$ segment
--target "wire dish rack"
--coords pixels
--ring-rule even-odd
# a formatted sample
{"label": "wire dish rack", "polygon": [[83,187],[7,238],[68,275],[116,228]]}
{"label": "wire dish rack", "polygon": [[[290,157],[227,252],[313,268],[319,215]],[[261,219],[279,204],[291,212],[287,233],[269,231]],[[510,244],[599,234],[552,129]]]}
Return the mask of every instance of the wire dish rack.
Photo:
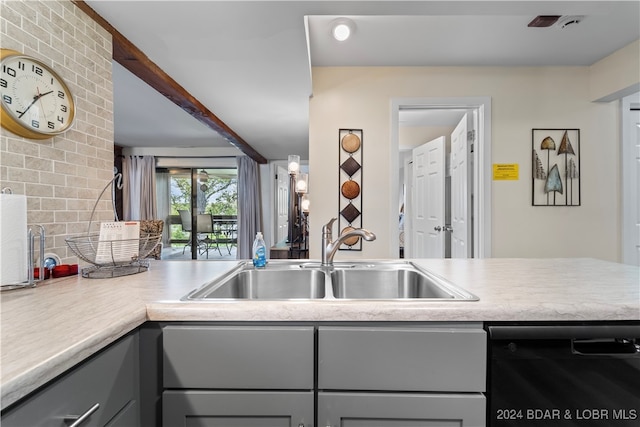
{"label": "wire dish rack", "polygon": [[91,233],[91,226],[96,207],[107,188],[111,186],[114,216],[117,222],[118,220],[115,204],[115,184],[122,189],[122,173],[117,173],[114,177],[104,188],[94,204],[86,234],[67,237],[65,240],[68,246],[78,258],[93,265],[81,269],[82,276],[86,278],[111,278],[139,273],[149,270],[149,261],[146,257],[155,249],[162,239],[162,233],[153,233],[141,231],[139,238],[112,240],[100,240],[100,233]]}
{"label": "wire dish rack", "polygon": [[66,242],[70,249],[82,260],[93,265],[81,270],[83,277],[96,278],[108,278],[139,273],[148,270],[149,262],[146,258],[159,243],[162,237],[162,233],[149,233],[141,232],[139,239],[101,240],[99,233],[70,237],[66,238]]}

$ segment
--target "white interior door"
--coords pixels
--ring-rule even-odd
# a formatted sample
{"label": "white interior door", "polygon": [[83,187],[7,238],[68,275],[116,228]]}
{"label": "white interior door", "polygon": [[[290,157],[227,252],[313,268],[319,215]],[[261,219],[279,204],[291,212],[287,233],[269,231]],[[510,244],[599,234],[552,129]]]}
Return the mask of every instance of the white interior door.
{"label": "white interior door", "polygon": [[405,185],[405,198],[403,227],[400,231],[400,240],[401,246],[404,245],[404,258],[414,258],[413,253],[413,240],[412,219],[411,217],[414,211],[413,204],[414,191],[413,182],[413,163],[412,156],[407,155],[404,161],[404,174],[403,181]]}
{"label": "white interior door", "polygon": [[451,224],[452,228],[451,245],[451,258],[473,258],[472,250],[471,209],[471,199],[470,195],[471,189],[470,180],[470,150],[467,135],[468,128],[467,123],[467,115],[466,113],[454,130],[451,136],[451,160],[450,164],[451,170]]}
{"label": "white interior door", "polygon": [[276,208],[276,232],[277,230],[276,243],[287,240],[288,230],[288,207],[289,177],[287,169],[278,165],[277,170]]}
{"label": "white interior door", "polygon": [[640,189],[640,110],[636,109],[631,111],[632,121],[631,129],[632,135],[631,141],[633,142],[635,155],[635,169],[634,173],[636,182],[635,185],[636,190],[635,195],[635,220],[634,218],[635,231],[632,235],[634,240],[633,245],[635,249],[635,257],[631,257],[631,259],[635,258],[635,265],[640,266],[640,200],[638,196],[637,190]]}
{"label": "white interior door", "polygon": [[622,151],[621,155],[622,171],[622,233],[623,263],[640,266],[640,136],[640,92],[622,99]]}
{"label": "white interior door", "polygon": [[412,236],[413,248],[411,256],[415,258],[445,258],[445,238],[444,234],[445,216],[445,181],[446,145],[445,136],[433,140],[414,149],[412,153],[413,165],[413,173],[412,186],[414,190],[412,217]]}

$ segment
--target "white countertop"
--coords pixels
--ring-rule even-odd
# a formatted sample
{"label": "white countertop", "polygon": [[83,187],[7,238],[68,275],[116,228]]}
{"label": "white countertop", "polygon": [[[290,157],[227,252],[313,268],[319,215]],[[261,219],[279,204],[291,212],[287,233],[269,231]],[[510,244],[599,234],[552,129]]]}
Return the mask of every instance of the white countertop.
{"label": "white countertop", "polygon": [[148,272],[111,279],[84,279],[79,276],[40,282],[37,288],[2,292],[0,306],[1,348],[0,367],[1,407],[6,407],[146,321],[509,321],[563,321],[640,320],[640,268],[592,259],[532,259],[428,260],[414,260],[419,265],[447,279],[479,297],[479,301],[442,302],[414,300],[390,301],[317,300],[181,302],[180,298],[191,290],[216,277],[236,265],[236,261],[153,261]]}

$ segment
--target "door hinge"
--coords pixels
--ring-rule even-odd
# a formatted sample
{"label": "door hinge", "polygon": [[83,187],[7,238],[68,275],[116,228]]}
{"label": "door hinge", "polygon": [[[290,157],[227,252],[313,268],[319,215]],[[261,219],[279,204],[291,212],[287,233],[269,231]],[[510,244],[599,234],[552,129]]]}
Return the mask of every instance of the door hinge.
{"label": "door hinge", "polygon": [[475,129],[467,132],[467,140],[470,141],[475,141],[476,133]]}

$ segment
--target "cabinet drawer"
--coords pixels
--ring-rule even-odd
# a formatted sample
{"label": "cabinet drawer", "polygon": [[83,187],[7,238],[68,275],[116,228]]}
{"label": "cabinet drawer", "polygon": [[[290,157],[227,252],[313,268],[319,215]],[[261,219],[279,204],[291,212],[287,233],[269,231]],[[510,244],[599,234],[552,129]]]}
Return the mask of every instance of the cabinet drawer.
{"label": "cabinet drawer", "polygon": [[412,328],[408,327],[320,327],[318,334],[318,383],[321,390],[364,390],[470,392],[481,392],[485,390],[486,368],[486,336],[482,329],[455,327]]}
{"label": "cabinet drawer", "polygon": [[[82,426],[104,426],[120,411],[132,402],[137,401],[137,335],[130,335],[71,370],[52,382],[36,393],[19,402],[2,416],[1,423],[3,427],[18,426],[67,426],[72,422],[65,422],[64,417],[70,415],[80,416],[95,405],[100,404]],[[129,419],[137,419],[138,413],[134,412]]]}
{"label": "cabinet drawer", "polygon": [[295,392],[217,391],[174,390],[164,392],[162,401],[163,421],[163,426],[170,427],[183,426],[220,427],[271,427],[314,426],[314,393],[310,391],[306,392]]}
{"label": "cabinet drawer", "polygon": [[369,427],[485,427],[486,401],[484,396],[480,393],[457,394],[369,393],[318,393],[318,426]]}
{"label": "cabinet drawer", "polygon": [[165,388],[251,389],[312,389],[314,385],[314,327],[244,326],[185,326],[171,325],[163,328],[163,379]]}

